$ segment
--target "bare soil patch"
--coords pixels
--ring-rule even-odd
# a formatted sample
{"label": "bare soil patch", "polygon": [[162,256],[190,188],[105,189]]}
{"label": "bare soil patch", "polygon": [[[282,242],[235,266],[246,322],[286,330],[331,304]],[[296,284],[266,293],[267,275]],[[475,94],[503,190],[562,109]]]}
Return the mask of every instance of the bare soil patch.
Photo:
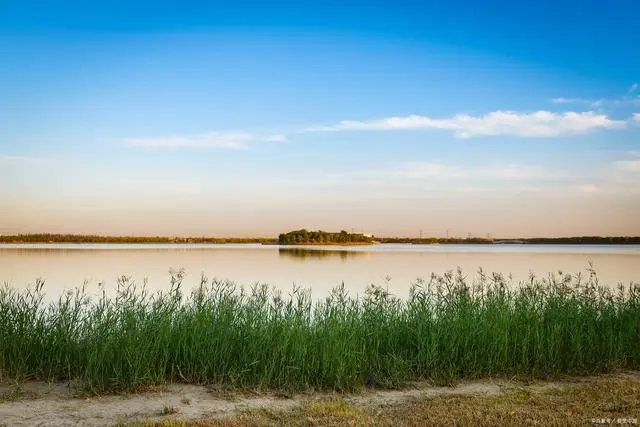
{"label": "bare soil patch", "polygon": [[518,381],[500,380],[462,382],[452,387],[436,387],[422,382],[401,390],[366,390],[356,394],[309,393],[285,397],[277,393],[222,393],[206,386],[173,384],[134,394],[80,397],[71,384],[30,382],[19,384],[0,384],[0,426],[104,426],[128,424],[168,426],[316,425],[477,425],[513,424],[590,425],[593,418],[613,420],[614,424],[621,425],[620,420],[637,420],[640,415],[640,372],[569,379],[563,381],[526,383]]}

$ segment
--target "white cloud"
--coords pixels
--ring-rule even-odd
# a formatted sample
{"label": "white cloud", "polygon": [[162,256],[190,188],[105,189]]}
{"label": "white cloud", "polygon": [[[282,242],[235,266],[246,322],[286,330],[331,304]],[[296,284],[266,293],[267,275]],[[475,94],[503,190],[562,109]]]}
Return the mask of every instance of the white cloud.
{"label": "white cloud", "polygon": [[621,171],[628,172],[640,172],[640,160],[622,160],[620,161],[616,161],[614,164],[616,168],[617,169]]}
{"label": "white cloud", "polygon": [[281,134],[273,134],[275,135],[270,135],[264,138],[264,141],[267,142],[285,142],[288,140],[286,136]]}
{"label": "white cloud", "polygon": [[248,144],[252,142],[283,142],[287,141],[286,136],[281,134],[275,134],[264,136],[246,132],[239,131],[237,132],[210,132],[198,134],[164,136],[160,137],[138,138],[129,138],[124,140],[125,144],[132,146],[145,147],[175,147],[179,148],[194,147],[202,147],[235,150],[244,150],[248,149]]}
{"label": "white cloud", "polygon": [[568,175],[566,171],[560,170],[550,170],[542,166],[534,165],[511,164],[504,167],[493,169],[488,169],[485,173],[489,176],[494,176],[507,179],[516,180],[539,180],[556,179],[565,177]]}
{"label": "white cloud", "polygon": [[387,173],[387,174],[397,176],[413,179],[419,179],[432,177],[447,178],[456,178],[468,176],[468,171],[463,168],[458,166],[429,162],[410,162],[405,164],[403,168],[397,171]]}
{"label": "white cloud", "polygon": [[[635,113],[630,120],[616,120],[603,113],[591,111],[581,112],[567,112],[557,113],[543,110],[528,113],[500,110],[480,116],[473,116],[466,114],[459,114],[449,118],[434,118],[420,115],[398,116],[363,121],[353,120],[345,120],[333,125],[312,127],[292,132],[296,133],[317,132],[362,131],[418,130],[428,130],[432,129],[451,131],[458,138],[469,138],[479,136],[493,136],[508,135],[522,137],[553,137],[576,134],[584,134],[595,130],[621,128],[632,122],[640,122],[640,113]],[[251,142],[287,142],[289,137],[285,134],[259,134],[242,131],[214,131],[198,134],[182,134],[156,137],[126,138],[123,143],[131,146],[144,147],[206,147],[235,150],[246,150]],[[577,102],[576,99],[558,98],[553,101],[559,103]],[[17,157],[13,159],[28,159]]]}
{"label": "white cloud", "polygon": [[581,192],[586,193],[593,193],[598,192],[598,188],[596,185],[590,184],[584,184],[579,187],[579,188]]}
{"label": "white cloud", "polygon": [[342,121],[336,125],[308,128],[307,132],[350,131],[414,130],[438,129],[453,131],[455,136],[459,138],[467,138],[478,136],[513,135],[523,137],[552,137],[561,135],[586,133],[598,129],[616,128],[625,126],[625,121],[612,120],[607,115],[591,112],[575,112],[555,113],[547,111],[539,111],[531,113],[521,113],[510,111],[495,111],[482,116],[472,116],[464,114],[460,114],[448,119],[434,119],[430,117],[415,115],[385,118],[367,121]]}
{"label": "white cloud", "polygon": [[638,83],[633,83],[629,88],[626,93],[618,97],[612,98],[589,99],[585,98],[560,97],[552,98],[550,101],[555,104],[577,104],[590,106],[591,108],[616,107],[628,105],[640,105],[640,95],[633,95],[640,87]]}
{"label": "white cloud", "polygon": [[192,135],[178,135],[162,137],[140,138],[131,138],[124,140],[127,145],[142,147],[206,147],[241,150],[247,148],[247,143],[255,139],[254,135],[244,132],[211,132],[207,133]]}
{"label": "white cloud", "polygon": [[459,165],[452,165],[433,162],[409,162],[402,165],[399,169],[390,171],[374,171],[355,173],[360,176],[375,176],[396,177],[415,180],[426,179],[494,180],[511,181],[539,180],[540,181],[566,178],[569,174],[564,170],[553,171],[538,165],[509,164],[507,165],[480,167],[467,167]]}
{"label": "white cloud", "polygon": [[580,98],[568,98],[560,97],[551,99],[551,102],[555,104],[580,104],[589,106],[593,108],[598,108],[602,107],[606,105],[619,105],[623,103],[623,99],[596,99],[596,100]]}
{"label": "white cloud", "polygon": [[640,192],[640,151],[636,151],[632,150],[627,152],[626,158],[611,163],[608,168],[602,170],[602,181],[610,183],[613,189],[627,193],[631,193],[635,194]]}
{"label": "white cloud", "polygon": [[44,158],[32,157],[24,156],[0,156],[0,164],[21,163],[47,163],[51,160]]}
{"label": "white cloud", "polygon": [[553,98],[552,97],[551,102],[555,104],[591,104],[596,101],[586,99],[578,98],[569,98],[559,97],[557,98]]}

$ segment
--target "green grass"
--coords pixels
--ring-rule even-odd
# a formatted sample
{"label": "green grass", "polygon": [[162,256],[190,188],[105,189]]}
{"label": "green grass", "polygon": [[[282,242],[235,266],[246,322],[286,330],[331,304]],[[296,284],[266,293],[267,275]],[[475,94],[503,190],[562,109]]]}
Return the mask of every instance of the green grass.
{"label": "green grass", "polygon": [[182,291],[183,272],[173,273],[168,292],[151,294],[123,276],[115,296],[89,301],[82,290],[63,295],[56,303],[45,303],[40,281],[29,291],[19,291],[6,285],[0,289],[0,380],[79,380],[91,393],[133,391],[149,386],[169,382],[207,383],[233,387],[257,387],[296,390],[322,389],[353,390],[364,386],[396,387],[407,381],[424,380],[447,383],[463,378],[492,377],[546,378],[563,375],[582,375],[614,370],[640,368],[640,285],[630,285],[613,291],[599,286],[594,272],[587,278],[559,274],[514,285],[498,275],[487,276],[482,272],[473,280],[466,279],[460,271],[413,284],[408,298],[400,299],[373,285],[362,298],[350,297],[343,287],[336,288],[326,300],[314,301],[307,290],[295,289],[286,297],[266,286],[254,286],[248,292],[228,282],[204,280],[191,294]]}

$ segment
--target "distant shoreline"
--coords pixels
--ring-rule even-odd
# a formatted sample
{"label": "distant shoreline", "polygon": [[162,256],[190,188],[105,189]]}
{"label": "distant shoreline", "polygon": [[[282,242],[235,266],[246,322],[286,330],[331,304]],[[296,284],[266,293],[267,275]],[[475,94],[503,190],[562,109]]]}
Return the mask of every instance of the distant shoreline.
{"label": "distant shoreline", "polygon": [[[423,246],[434,245],[517,245],[525,244],[552,245],[640,245],[640,237],[572,237],[568,238],[542,238],[481,240],[477,239],[438,239],[388,238],[378,238],[372,242],[313,242],[292,244],[291,246],[371,246],[381,244],[410,244]],[[71,238],[36,239],[31,237],[21,236],[0,236],[0,244],[27,245],[34,244],[45,245],[68,244],[100,244],[129,245],[133,244],[144,245],[156,245],[213,244],[223,245],[228,244],[258,244],[272,246],[281,246],[275,238],[181,238],[177,239],[161,238],[129,237],[104,237],[83,239],[78,236]]]}

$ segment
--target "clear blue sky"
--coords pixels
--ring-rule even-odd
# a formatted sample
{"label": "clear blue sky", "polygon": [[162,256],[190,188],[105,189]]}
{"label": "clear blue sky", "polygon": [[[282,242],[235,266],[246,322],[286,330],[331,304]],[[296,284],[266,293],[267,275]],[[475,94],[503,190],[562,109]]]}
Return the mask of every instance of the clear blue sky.
{"label": "clear blue sky", "polygon": [[294,228],[361,229],[382,235],[453,234],[511,235],[640,234],[640,86],[640,2],[628,0],[614,2],[572,1],[519,4],[509,1],[463,2],[266,2],[0,1],[0,233],[36,231],[98,233],[244,235],[271,234]]}

